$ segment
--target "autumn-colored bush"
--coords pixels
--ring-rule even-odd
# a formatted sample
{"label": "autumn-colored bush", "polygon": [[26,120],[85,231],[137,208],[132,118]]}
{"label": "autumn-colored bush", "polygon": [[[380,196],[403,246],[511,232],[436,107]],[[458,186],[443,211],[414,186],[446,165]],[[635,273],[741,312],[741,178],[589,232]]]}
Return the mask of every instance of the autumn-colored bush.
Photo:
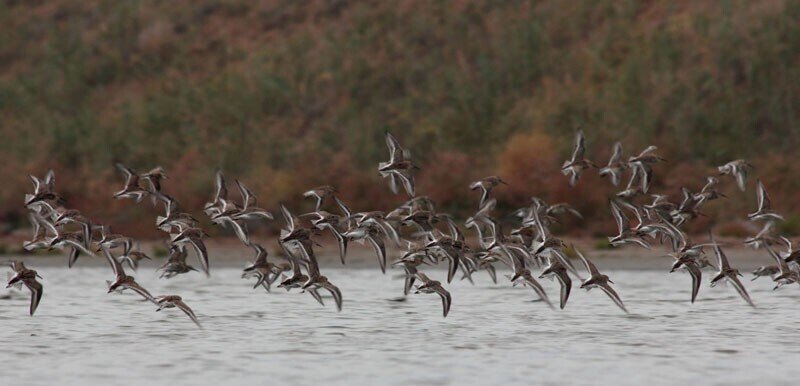
{"label": "autumn-colored bush", "polygon": [[[387,155],[383,134],[389,129],[410,149],[419,167],[419,192],[441,201],[444,208],[465,216],[476,207],[477,195],[465,187],[471,180],[497,173],[511,183],[496,190],[502,211],[526,204],[532,194],[552,202],[571,201],[587,216],[586,223],[568,222],[562,227],[595,233],[612,221],[606,203],[614,190],[592,170],[585,174],[576,188],[570,188],[557,168],[568,157],[575,129],[586,131],[588,157],[604,165],[615,140],[624,142],[626,157],[654,143],[669,162],[657,166],[654,190],[676,197],[682,184],[697,189],[713,167],[736,158],[750,158],[770,191],[776,208],[788,214],[800,210],[794,153],[800,144],[798,100],[800,80],[800,2],[780,0],[710,2],[638,1],[441,1],[414,0],[374,2],[306,1],[80,2],[58,1],[0,3],[0,149],[4,162],[1,166],[0,217],[9,232],[26,223],[20,201],[29,184],[23,175],[56,169],[59,188],[73,206],[129,232],[143,235],[153,231],[154,209],[109,198],[123,181],[112,165],[119,160],[141,171],[162,164],[170,176],[165,186],[189,210],[197,212],[210,195],[216,168],[244,181],[260,196],[260,204],[274,210],[279,201],[303,211],[311,206],[300,194],[313,185],[333,184],[356,209],[387,209],[405,199],[391,194],[374,169]],[[753,178],[747,193],[739,193],[727,178],[722,189],[730,198],[707,205],[710,220],[698,220],[697,227],[739,219],[754,207]]]}

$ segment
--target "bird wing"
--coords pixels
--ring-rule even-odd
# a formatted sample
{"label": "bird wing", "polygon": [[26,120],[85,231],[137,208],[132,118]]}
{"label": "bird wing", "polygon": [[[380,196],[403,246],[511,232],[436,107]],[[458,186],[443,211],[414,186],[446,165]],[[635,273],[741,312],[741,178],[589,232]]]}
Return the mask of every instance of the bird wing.
{"label": "bird wing", "polygon": [[111,266],[114,273],[118,277],[126,274],[121,264],[112,254],[109,250],[104,248],[103,251],[104,255]]}
{"label": "bird wing", "polygon": [[702,273],[700,269],[694,264],[690,263],[691,264],[684,264],[684,265],[691,276],[692,280],[692,288],[691,301],[693,304],[695,300],[699,291],[700,286],[702,277]]}
{"label": "bird wing", "polygon": [[389,150],[390,154],[390,163],[398,161],[402,161],[404,158],[404,154],[403,150],[401,146],[395,137],[390,133],[386,132],[385,138],[387,146]]}
{"label": "bird wing", "polygon": [[531,275],[525,275],[525,281],[526,285],[530,286],[537,294],[543,302],[544,301],[550,308],[554,308],[548,297],[544,289],[539,282],[535,280]]}
{"label": "bird wing", "polygon": [[144,297],[145,299],[155,303],[157,303],[156,299],[143,287],[136,282],[135,281],[131,281],[130,283],[125,284],[125,288],[126,287],[130,289]]}
{"label": "bird wing", "polygon": [[746,169],[734,166],[732,166],[732,173],[736,179],[737,185],[741,191],[746,191],[746,182],[748,173]]}
{"label": "bird wing", "polygon": [[568,274],[564,270],[560,270],[556,272],[556,277],[559,282],[561,287],[560,292],[560,308],[564,309],[569,297],[571,290],[572,285],[572,281]]}
{"label": "bird wing", "polygon": [[374,235],[368,233],[366,238],[370,243],[373,247],[377,255],[382,273],[385,273],[386,261],[386,255],[385,246],[381,238]]}
{"label": "bird wing", "polygon": [[572,155],[572,160],[573,162],[577,160],[583,159],[585,154],[585,139],[583,131],[579,130],[576,134],[575,141],[575,148]]}
{"label": "bird wing", "polygon": [[281,212],[287,225],[287,227],[290,231],[293,230],[295,226],[294,217],[288,209],[282,204],[281,203],[280,208]]}
{"label": "bird wing", "polygon": [[755,305],[752,301],[743,284],[736,276],[728,276],[728,280],[734,287],[739,294],[751,307],[755,307]]}
{"label": "bird wing", "polygon": [[574,250],[584,264],[590,276],[593,276],[601,274],[594,264],[585,257],[577,248],[573,247]]}
{"label": "bird wing", "polygon": [[771,209],[771,202],[767,192],[763,183],[760,179],[759,181],[758,179],[757,190],[758,211],[767,210]]}
{"label": "bird wing", "polygon": [[42,297],[43,293],[43,286],[35,279],[30,279],[22,281],[25,285],[31,292],[31,298],[29,312],[31,316],[32,316],[38,307]]}
{"label": "bird wing", "polygon": [[240,222],[236,220],[231,219],[226,222],[230,223],[234,231],[237,236],[245,245],[249,245],[250,243],[249,235],[248,230],[246,224]]}
{"label": "bird wing", "polygon": [[[240,181],[237,178],[235,181],[240,191],[243,200],[243,204],[242,211],[246,210],[250,204],[253,204],[255,201],[255,197],[251,190],[250,190]],[[253,202],[251,203],[251,199]]]}
{"label": "bird wing", "polygon": [[625,230],[627,228],[628,222],[626,217],[619,207],[616,202],[610,201],[611,208],[612,214],[617,224],[619,234],[622,234]]}
{"label": "bird wing", "polygon": [[621,142],[616,142],[614,145],[613,149],[613,153],[609,161],[608,166],[612,166],[615,165],[621,161],[623,154],[622,155],[623,150]]}
{"label": "bird wing", "polygon": [[198,327],[202,328],[202,327],[193,311],[186,303],[181,300],[176,300],[172,302],[175,306],[184,312]]}
{"label": "bird wing", "polygon": [[214,203],[217,203],[221,199],[227,199],[227,188],[225,182],[224,176],[220,170],[218,170],[215,175],[215,186]]}
{"label": "bird wing", "polygon": [[401,182],[404,188],[409,196],[414,197],[415,195],[415,184],[414,179],[412,175],[406,175],[405,173],[398,171],[392,171],[392,173],[397,175]]}
{"label": "bird wing", "polygon": [[730,267],[728,260],[725,254],[718,243],[714,242],[714,251],[718,261],[718,266],[721,271],[723,271],[729,269]]}
{"label": "bird wing", "polygon": [[628,312],[623,302],[619,296],[613,288],[607,283],[603,283],[598,286],[614,301],[617,306],[625,312],[628,313]]}
{"label": "bird wing", "polygon": [[781,273],[782,274],[786,274],[784,273],[790,272],[788,265],[785,260],[778,255],[772,248],[772,247],[767,244],[766,248],[773,259],[776,261]]}
{"label": "bird wing", "polygon": [[334,299],[338,311],[341,311],[343,299],[342,298],[342,293],[338,287],[329,282],[325,282],[322,287],[330,292]]}
{"label": "bird wing", "polygon": [[196,251],[202,267],[207,276],[209,275],[209,260],[206,246],[202,240],[197,238],[190,238],[190,243]]}
{"label": "bird wing", "polygon": [[450,307],[452,302],[452,298],[450,293],[441,286],[437,286],[432,289],[442,298],[443,312],[443,317],[446,317],[449,313]]}
{"label": "bird wing", "polygon": [[299,245],[301,251],[306,259],[307,263],[307,268],[309,273],[309,277],[319,277],[320,273],[318,262],[315,256],[312,245],[308,242],[302,242],[298,241],[296,245]]}

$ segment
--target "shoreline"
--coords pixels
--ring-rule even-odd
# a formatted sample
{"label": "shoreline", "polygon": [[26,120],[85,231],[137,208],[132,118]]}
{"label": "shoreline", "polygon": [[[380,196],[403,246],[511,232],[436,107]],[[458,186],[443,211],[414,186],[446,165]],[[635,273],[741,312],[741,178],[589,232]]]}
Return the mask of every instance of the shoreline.
{"label": "shoreline", "polygon": [[[615,270],[669,270],[673,260],[665,256],[668,251],[668,246],[655,245],[649,250],[637,247],[627,247],[608,249],[595,249],[596,240],[588,239],[567,239],[568,245],[574,245],[598,265],[600,269]],[[323,246],[315,249],[320,266],[324,268],[343,267],[357,269],[378,269],[377,258],[371,246],[354,243],[348,246],[348,252],[344,266],[340,263],[335,240],[321,237],[320,242]],[[211,267],[243,267],[254,259],[254,251],[234,238],[216,238],[207,241],[206,245],[208,250]],[[731,265],[744,273],[763,265],[772,265],[773,261],[766,251],[753,249],[734,244],[735,240],[720,240]],[[22,260],[32,267],[63,265],[66,269],[67,253],[55,251],[47,254],[7,254],[0,256],[0,261]],[[166,257],[153,252],[159,250],[165,251],[161,241],[141,242],[142,249],[154,259],[140,261],[140,266],[146,269],[156,269],[165,261]],[[258,239],[254,240],[266,248],[272,261],[283,261],[282,254],[275,238],[266,240]],[[96,266],[105,265],[106,261],[100,256],[94,257],[80,256],[75,266]],[[387,268],[401,253],[400,249],[387,246]],[[196,266],[197,261],[190,247],[188,263]],[[706,248],[707,257],[716,265],[713,250]],[[575,265],[580,266],[579,260],[573,259]],[[503,264],[498,264],[498,269],[504,269]]]}

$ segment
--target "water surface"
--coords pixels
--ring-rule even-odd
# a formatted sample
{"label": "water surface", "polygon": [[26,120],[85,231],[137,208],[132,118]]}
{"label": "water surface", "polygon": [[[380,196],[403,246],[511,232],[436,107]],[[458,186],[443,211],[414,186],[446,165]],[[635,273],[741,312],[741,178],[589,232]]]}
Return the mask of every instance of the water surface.
{"label": "water surface", "polygon": [[[690,280],[688,274],[651,271],[607,271],[632,314],[624,315],[599,289],[588,292],[575,288],[565,311],[551,311],[527,289],[492,284],[486,275],[478,275],[474,286],[462,281],[449,286],[454,299],[450,316],[442,319],[440,299],[435,295],[413,295],[401,302],[402,281],[373,269],[324,269],[324,273],[343,290],[344,310],[337,314],[331,297],[323,309],[309,295],[275,289],[270,295],[239,278],[239,269],[217,268],[209,280],[193,273],[169,280],[159,279],[145,267],[135,277],[155,294],[179,294],[193,307],[205,329],[200,331],[178,309],[159,311],[133,294],[106,294],[105,280],[112,278],[107,267],[79,267],[69,270],[58,267],[36,268],[44,278],[45,295],[35,317],[27,316],[28,292],[0,291],[0,336],[5,380],[12,370],[15,384],[105,385],[112,384],[325,384],[334,385],[381,384],[519,384],[542,383],[621,384],[713,383],[718,384],[790,383],[800,356],[798,337],[800,290],[796,285],[773,292],[767,279],[747,283],[758,309],[747,307],[731,287],[709,288],[705,282],[696,305],[689,304]],[[558,297],[557,282],[543,281],[554,302]],[[444,272],[431,273],[440,279]]]}

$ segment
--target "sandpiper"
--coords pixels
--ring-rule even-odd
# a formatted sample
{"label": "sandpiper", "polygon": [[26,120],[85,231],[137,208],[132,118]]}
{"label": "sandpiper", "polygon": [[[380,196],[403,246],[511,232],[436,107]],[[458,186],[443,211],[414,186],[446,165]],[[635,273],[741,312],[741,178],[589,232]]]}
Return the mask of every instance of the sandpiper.
{"label": "sandpiper", "polygon": [[612,184],[615,186],[619,185],[623,172],[628,168],[628,164],[623,161],[623,150],[621,142],[615,142],[613,149],[613,153],[606,167],[599,170],[600,176],[610,176]]}
{"label": "sandpiper", "polygon": [[564,175],[569,175],[569,185],[574,187],[576,185],[581,173],[588,168],[596,168],[597,166],[592,162],[586,159],[585,158],[585,139],[582,129],[576,133],[575,148],[570,159],[565,161],[562,166],[561,170]]}
{"label": "sandpiper", "polygon": [[744,286],[738,278],[741,275],[738,270],[731,267],[726,256],[718,243],[714,243],[714,249],[718,264],[718,273],[711,279],[710,286],[715,287],[720,282],[724,280],[732,284],[742,298],[750,306],[755,307],[755,305],[752,301]]}
{"label": "sandpiper", "polygon": [[718,167],[719,175],[730,175],[735,178],[737,185],[741,191],[745,191],[748,174],[753,168],[753,166],[745,160],[741,159],[737,159]]}
{"label": "sandpiper", "polygon": [[498,176],[489,176],[479,180],[471,183],[468,187],[472,190],[481,190],[481,195],[479,204],[479,208],[483,206],[490,194],[493,189],[500,184],[508,184]]}
{"label": "sandpiper", "polygon": [[429,278],[423,272],[418,272],[417,275],[422,284],[416,287],[415,294],[424,293],[428,294],[433,293],[437,294],[442,298],[443,312],[443,317],[447,317],[451,306],[452,300],[450,293],[445,289],[443,287],[440,282]]}
{"label": "sandpiper", "polygon": [[316,202],[315,207],[315,211],[320,211],[324,202],[326,198],[331,197],[335,197],[337,190],[333,186],[327,185],[317,187],[313,188],[303,193],[303,197],[311,197],[315,198]]}
{"label": "sandpiper", "polygon": [[31,291],[31,297],[29,311],[30,316],[33,316],[41,300],[43,293],[43,285],[36,280],[41,277],[36,271],[25,267],[24,263],[17,261],[11,261],[10,266],[14,272],[9,279],[6,288],[14,287],[20,289],[23,284]]}
{"label": "sandpiper", "polygon": [[126,275],[121,264],[111,253],[108,249],[104,249],[103,251],[107,260],[112,268],[115,276],[115,280],[109,283],[108,293],[128,289],[132,290],[145,298],[146,300],[155,301],[152,295],[135,281],[134,277]]}
{"label": "sandpiper", "polygon": [[181,296],[173,295],[163,295],[154,299],[154,301],[159,307],[155,311],[160,311],[166,308],[177,308],[184,312],[198,327],[202,328],[195,314],[191,308],[183,301]]}
{"label": "sandpiper", "polygon": [[590,277],[583,281],[580,287],[589,290],[593,288],[599,288],[605,292],[614,302],[617,306],[625,312],[628,313],[628,312],[622,300],[610,284],[615,284],[609,278],[608,276],[601,274],[594,264],[590,261],[577,249],[573,247],[573,248],[578,256],[584,264]]}
{"label": "sandpiper", "polygon": [[133,170],[118,162],[116,166],[124,175],[126,179],[123,189],[115,193],[113,197],[117,199],[129,198],[134,199],[137,203],[141,201],[143,197],[149,194],[149,192],[141,187],[139,183],[140,176]]}
{"label": "sandpiper", "polygon": [[782,221],[784,220],[783,216],[772,210],[771,206],[771,202],[766,190],[762,181],[758,179],[757,184],[757,197],[758,207],[756,212],[748,214],[748,219],[751,221]]}

